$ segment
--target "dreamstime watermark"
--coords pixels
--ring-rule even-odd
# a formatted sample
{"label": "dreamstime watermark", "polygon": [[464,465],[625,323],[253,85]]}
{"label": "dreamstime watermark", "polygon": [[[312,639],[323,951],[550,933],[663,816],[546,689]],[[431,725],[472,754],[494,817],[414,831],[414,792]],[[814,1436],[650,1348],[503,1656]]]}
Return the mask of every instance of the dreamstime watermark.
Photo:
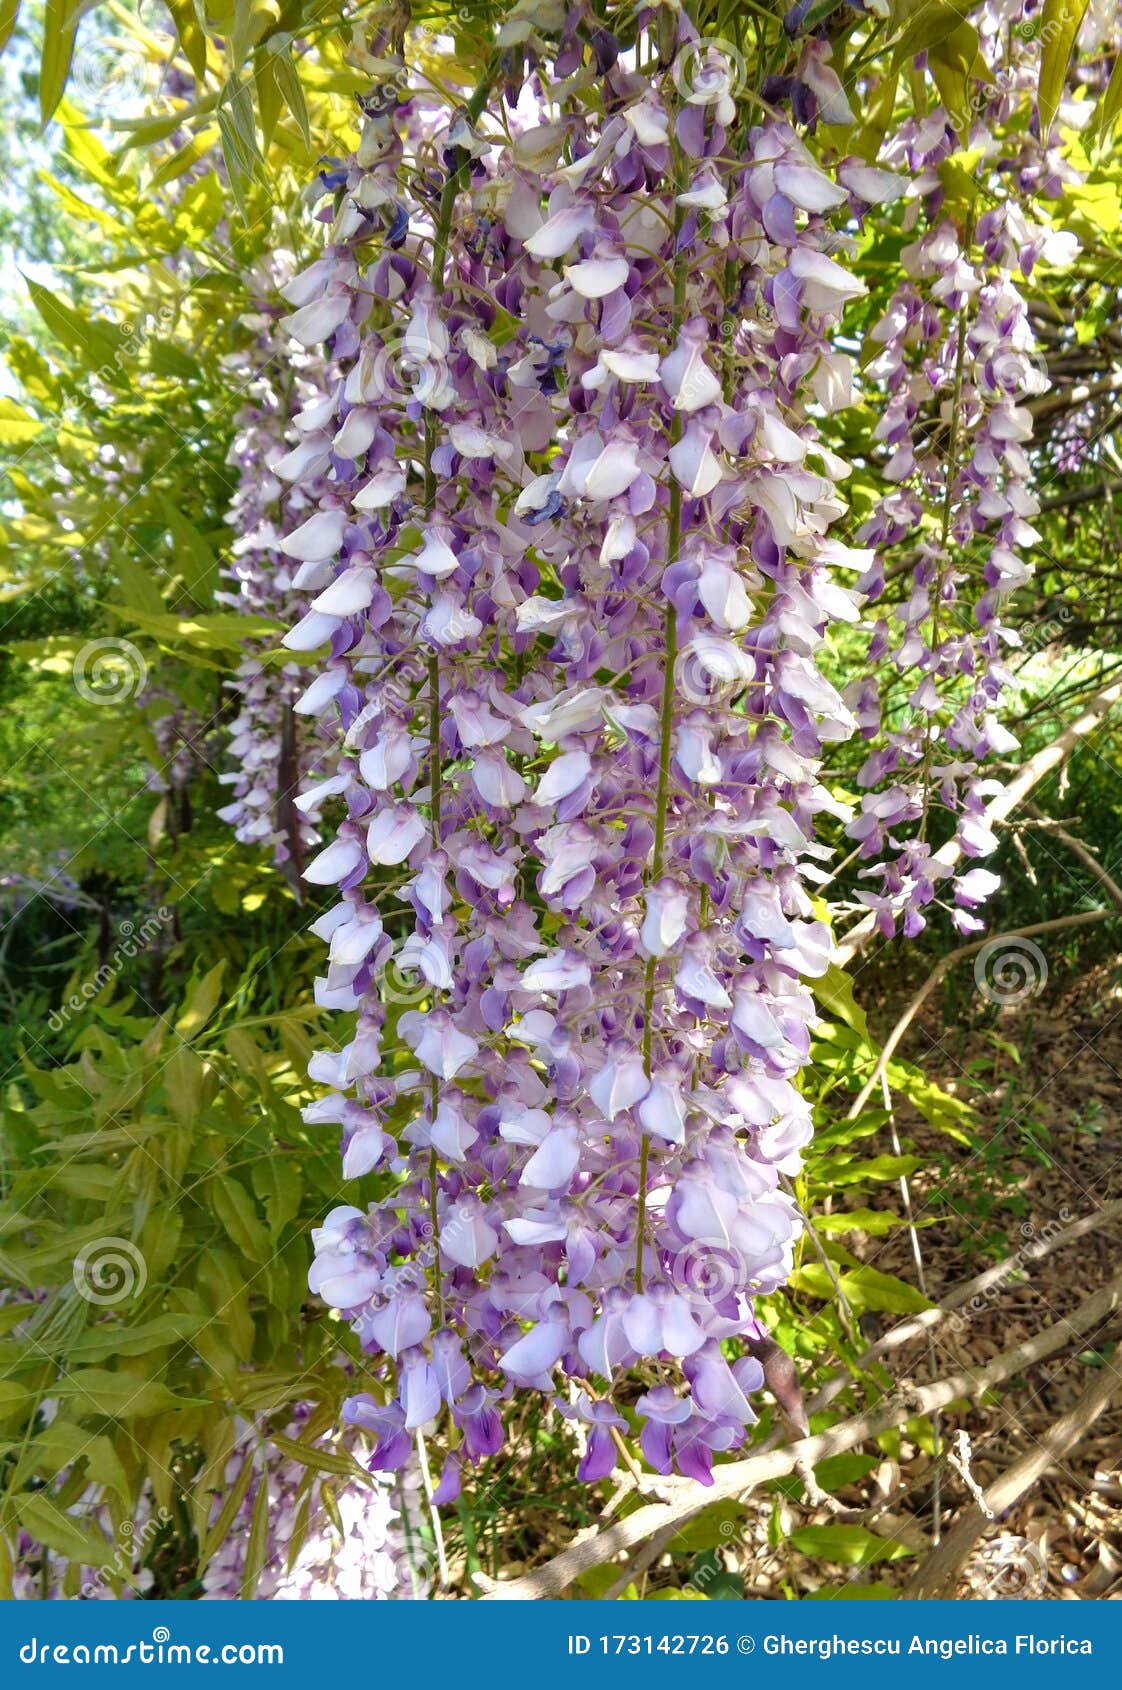
{"label": "dreamstime watermark", "polygon": [[118,705],[126,702],[141,692],[147,680],[147,664],[141,652],[131,641],[121,638],[103,637],[85,643],[73,659],[72,674],[75,688],[80,697],[88,703]]}
{"label": "dreamstime watermark", "polygon": [[974,963],[974,982],[985,1001],[1000,1007],[1014,1007],[1024,1002],[1027,998],[1039,996],[1047,982],[1049,970],[1045,955],[1033,941],[1020,936],[995,937],[980,949]]}
{"label": "dreamstime watermark", "polygon": [[106,1236],[86,1244],[73,1260],[72,1279],[79,1296],[87,1302],[100,1307],[114,1306],[141,1295],[147,1282],[147,1266],[143,1254],[131,1240],[116,1236]]}
{"label": "dreamstime watermark", "polygon": [[1035,1600],[1042,1597],[1047,1586],[1048,1578],[1045,1556],[1037,1545],[1023,1537],[1012,1534],[1002,1534],[981,1547],[967,1573],[970,1582],[983,1600]]}
{"label": "dreamstime watermark", "polygon": [[745,1256],[732,1246],[692,1241],[675,1254],[669,1265],[669,1276],[675,1290],[689,1302],[699,1307],[708,1308],[732,1295],[748,1293],[752,1287],[752,1279]]}
{"label": "dreamstime watermark", "polygon": [[133,320],[127,320],[114,325],[118,337],[111,358],[101,363],[92,373],[92,380],[101,382],[103,387],[112,387],[127,365],[135,362],[147,344],[152,340],[167,341],[170,337],[181,312],[181,302],[177,300],[166,304]]}
{"label": "dreamstime watermark", "polygon": [[716,708],[726,704],[747,687],[754,677],[754,667],[734,640],[707,634],[698,636],[680,650],[674,661],[674,679],[677,693],[688,702],[700,706]]}
{"label": "dreamstime watermark", "polygon": [[173,1644],[167,1626],[155,1626],[148,1640],[118,1644],[114,1642],[76,1643],[41,1642],[34,1636],[19,1648],[20,1663],[31,1666],[40,1665],[87,1666],[210,1664],[234,1666],[257,1665],[284,1665],[284,1647],[278,1643],[191,1643]]}
{"label": "dreamstime watermark", "polygon": [[79,1596],[84,1599],[97,1599],[115,1579],[130,1580],[135,1575],[161,1529],[172,1521],[172,1512],[162,1505],[137,1528],[130,1520],[122,1521],[117,1530],[119,1545],[111,1559],[104,1562],[94,1569],[80,1587]]}
{"label": "dreamstime watermark", "polygon": [[138,928],[130,919],[122,920],[118,927],[118,939],[110,956],[48,1018],[48,1028],[55,1033],[62,1032],[73,1015],[81,1012],[122,972],[126,963],[141,954],[173,918],[173,909],[163,905]]}
{"label": "dreamstime watermark", "polygon": [[139,44],[120,35],[102,34],[84,38],[74,59],[68,86],[78,105],[93,117],[118,118],[144,98],[149,78],[148,59]]}
{"label": "dreamstime watermark", "polygon": [[734,44],[722,38],[709,38],[682,47],[671,66],[671,76],[679,96],[688,104],[722,107],[726,102],[731,102],[747,85],[748,77],[745,57]]}
{"label": "dreamstime watermark", "polygon": [[1025,1267],[1046,1254],[1055,1238],[1075,1218],[1065,1205],[1058,1212],[1057,1216],[1038,1228],[1031,1222],[1023,1223],[1020,1230],[1025,1243],[1001,1265],[1001,1271],[978,1292],[948,1315],[947,1325],[951,1332],[961,1333],[976,1316],[992,1306],[1024,1271]]}

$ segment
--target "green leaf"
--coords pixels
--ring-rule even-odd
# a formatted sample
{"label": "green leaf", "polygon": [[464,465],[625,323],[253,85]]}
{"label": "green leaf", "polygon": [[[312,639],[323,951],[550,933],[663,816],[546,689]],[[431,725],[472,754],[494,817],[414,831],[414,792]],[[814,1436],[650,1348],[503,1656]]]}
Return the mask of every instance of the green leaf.
{"label": "green leaf", "polygon": [[1112,139],[1122,107],[1122,53],[1115,61],[1108,84],[1098,108],[1095,125],[1096,131],[1100,138],[1107,141]]}
{"label": "green leaf", "polygon": [[865,1161],[853,1163],[847,1158],[830,1159],[815,1166],[814,1181],[826,1187],[851,1185],[889,1180],[912,1174],[922,1165],[920,1158],[910,1155],[894,1156],[885,1154]]}
{"label": "green leaf", "polygon": [[113,1492],[126,1507],[132,1499],[127,1477],[112,1441],[102,1434],[93,1434],[72,1422],[56,1419],[34,1438],[17,1470],[17,1483],[32,1472],[44,1472],[53,1475],[82,1461],[89,1479]]}
{"label": "green leaf", "polygon": [[900,1542],[879,1537],[858,1525],[827,1524],[800,1527],[791,1532],[788,1541],[799,1552],[811,1557],[849,1566],[863,1567],[879,1562],[900,1560],[916,1552]]}
{"label": "green leaf", "polygon": [[226,965],[224,958],[211,968],[185,1003],[175,1027],[176,1035],[185,1040],[189,1040],[203,1028],[212,1016],[221,999],[222,980]]}
{"label": "green leaf", "polygon": [[102,1534],[91,1529],[85,1529],[72,1518],[43,1490],[20,1496],[18,1512],[21,1524],[36,1542],[43,1544],[76,1563],[87,1566],[100,1566],[111,1559],[112,1549]]}
{"label": "green leaf", "polygon": [[49,332],[58,343],[72,352],[84,368],[111,376],[120,373],[116,362],[122,339],[122,333],[113,326],[96,322],[86,314],[33,280],[25,278],[31,299]]}
{"label": "green leaf", "polygon": [[852,1308],[859,1313],[872,1310],[903,1314],[921,1312],[934,1306],[917,1288],[896,1277],[867,1266],[846,1271],[840,1277],[842,1288]]}
{"label": "green leaf", "polygon": [[[199,1575],[203,1573],[213,1556],[225,1541],[247,1491],[255,1470],[255,1450],[249,1450],[234,1482],[226,1494],[220,1510],[203,1543],[199,1560]],[[209,1504],[209,1495],[205,1500]]]}
{"label": "green leaf", "polygon": [[311,148],[311,135],[307,109],[302,86],[297,69],[292,56],[290,44],[286,41],[283,51],[274,53],[273,68],[279,90],[287,108],[299,127],[305,146]]}
{"label": "green leaf", "polygon": [[209,1189],[214,1210],[227,1234],[242,1253],[254,1262],[264,1262],[269,1256],[269,1241],[268,1234],[258,1218],[250,1195],[237,1179],[225,1175],[219,1175],[209,1182]]}
{"label": "green leaf", "polygon": [[137,1356],[158,1348],[189,1339],[204,1323],[206,1316],[186,1313],[168,1313],[131,1327],[109,1323],[88,1329],[75,1343],[70,1352],[71,1359],[80,1362],[96,1362],[116,1355]]}
{"label": "green leaf", "polygon": [[879,1211],[866,1208],[859,1208],[851,1211],[826,1215],[814,1215],[814,1225],[818,1232],[828,1234],[839,1234],[850,1231],[859,1231],[872,1236],[882,1236],[908,1223],[893,1211]]}
{"label": "green leaf", "polygon": [[856,1002],[854,995],[854,982],[851,976],[836,964],[830,964],[824,975],[814,982],[814,994],[827,1015],[843,1022],[867,1040],[869,1034],[866,1014]]}
{"label": "green leaf", "polygon": [[0,52],[10,38],[18,17],[20,0],[0,0]]}
{"label": "green leaf", "polygon": [[303,1444],[276,1432],[271,1439],[272,1444],[284,1455],[317,1472],[349,1477],[366,1476],[365,1471],[353,1456],[341,1450],[332,1450]]}
{"label": "green leaf", "polygon": [[54,1388],[58,1395],[72,1401],[75,1411],[82,1415],[96,1415],[116,1419],[140,1418],[155,1415],[178,1405],[176,1397],[162,1383],[145,1379],[133,1374],[91,1367],[75,1371],[59,1381]]}
{"label": "green leaf", "polygon": [[44,431],[45,425],[11,399],[6,397],[0,397],[0,442],[10,445],[25,445]]}
{"label": "green leaf", "polygon": [[1045,0],[1040,28],[1040,38],[1043,42],[1037,100],[1042,138],[1047,138],[1059,110],[1072,52],[1089,0]]}
{"label": "green leaf", "polygon": [[206,69],[206,42],[205,25],[197,0],[164,0],[175,25],[183,52],[200,84],[204,81]]}
{"label": "green leaf", "polygon": [[240,1592],[241,1600],[253,1600],[258,1582],[265,1563],[268,1545],[269,1490],[268,1485],[263,1476],[254,1501]]}
{"label": "green leaf", "polygon": [[270,1232],[275,1237],[290,1220],[298,1213],[302,1196],[302,1184],[299,1173],[291,1160],[276,1151],[252,1166],[251,1179],[254,1191],[260,1200],[265,1204]]}
{"label": "green leaf", "polygon": [[53,115],[63,95],[71,67],[76,32],[83,10],[81,0],[45,0],[43,39],[39,79],[39,100],[41,120],[45,127]]}
{"label": "green leaf", "polygon": [[922,53],[937,49],[960,27],[972,8],[973,0],[959,0],[956,4],[949,0],[933,0],[933,3],[910,6],[914,14],[906,24],[896,42],[893,55],[893,67],[898,68]]}

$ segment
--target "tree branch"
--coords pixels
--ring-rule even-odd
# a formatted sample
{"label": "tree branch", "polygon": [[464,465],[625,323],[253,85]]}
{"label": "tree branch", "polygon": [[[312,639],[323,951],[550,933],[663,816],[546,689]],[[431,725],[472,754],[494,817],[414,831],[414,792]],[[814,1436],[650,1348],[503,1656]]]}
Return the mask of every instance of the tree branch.
{"label": "tree branch", "polygon": [[1119,1305],[1122,1294],[1122,1270],[1106,1286],[1079,1305],[1074,1312],[994,1358],[980,1369],[965,1369],[932,1384],[915,1388],[903,1399],[898,1392],[867,1412],[778,1450],[759,1454],[715,1468],[711,1487],[680,1480],[667,1503],[652,1503],[606,1529],[580,1536],[561,1553],[529,1573],[488,1590],[481,1600],[531,1600],[557,1597],[582,1573],[604,1564],[670,1526],[678,1526],[715,1501],[742,1496],[760,1484],[788,1475],[804,1462],[813,1467],[825,1459],[962,1398],[977,1401],[995,1385],[1066,1347],[1071,1342],[1098,1327]]}
{"label": "tree branch", "polygon": [[[1002,822],[1021,805],[1030,792],[1050,773],[1070,756],[1081,740],[1091,733],[1122,698],[1122,681],[1116,681],[1099,692],[1080,716],[1051,743],[1028,760],[1009,784],[986,808],[983,819],[990,828]],[[835,960],[843,969],[859,954],[877,931],[876,918],[870,912],[836,946]],[[953,839],[944,844],[934,855],[937,862],[953,867],[961,856],[961,846]]]}
{"label": "tree branch", "polygon": [[984,1491],[984,1508],[975,1502],[926,1559],[904,1592],[909,1599],[928,1599],[950,1595],[971,1552],[993,1518],[1009,1510],[1053,1464],[1062,1458],[1113,1400],[1122,1394],[1122,1375],[1109,1365],[1099,1370],[1072,1410],[1051,1427],[1033,1447]]}

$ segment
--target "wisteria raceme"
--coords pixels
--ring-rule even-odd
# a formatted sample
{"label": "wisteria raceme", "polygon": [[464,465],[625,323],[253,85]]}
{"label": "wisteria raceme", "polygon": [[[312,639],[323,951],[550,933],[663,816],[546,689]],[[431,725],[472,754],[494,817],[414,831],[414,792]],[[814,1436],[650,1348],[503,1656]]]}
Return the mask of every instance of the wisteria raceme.
{"label": "wisteria raceme", "polygon": [[[285,438],[294,396],[306,405],[323,396],[317,358],[286,343],[276,328],[277,307],[263,301],[241,321],[253,337],[245,351],[226,358],[248,396],[226,461],[237,473],[237,486],[227,519],[237,535],[226,573],[233,589],[215,593],[216,600],[248,615],[287,622],[302,608],[292,586],[293,562],[279,550],[280,533],[300,520],[317,493],[315,479],[292,484],[283,477],[293,442]],[[264,640],[250,641],[231,684],[241,706],[230,726],[229,752],[238,766],[218,778],[233,789],[233,801],[218,812],[244,844],[272,845],[276,862],[289,870],[298,888],[301,868],[319,838],[300,792],[325,770],[326,749],[317,744],[300,707],[305,682],[298,664],[271,665],[265,661]],[[260,276],[261,287],[272,278]]]}
{"label": "wisteria raceme", "polygon": [[[857,894],[889,935],[900,918],[907,937],[923,930],[927,908],[943,893],[953,893],[955,926],[966,934],[983,927],[975,911],[996,889],[999,877],[978,863],[998,845],[984,812],[1000,785],[983,768],[988,757],[1012,752],[1018,743],[998,719],[999,696],[1009,679],[1004,652],[1019,639],[1000,619],[1011,595],[1029,579],[1039,503],[1031,485],[1032,400],[1050,385],[1029,318],[1023,285],[1040,263],[1064,268],[1078,249],[1074,238],[1025,211],[1025,194],[1038,189],[1041,170],[1071,175],[1052,137],[1025,138],[1019,155],[997,136],[1000,121],[1031,107],[1040,70],[1033,6],[993,3],[980,33],[992,74],[966,138],[980,150],[993,187],[979,214],[957,221],[946,210],[946,175],[967,120],[940,107],[905,124],[882,150],[883,163],[909,177],[911,239],[900,255],[905,276],[869,337],[876,350],[862,378],[888,395],[874,436],[884,448],[883,475],[891,489],[859,531],[858,539],[876,549],[876,562],[858,585],[876,601],[887,577],[910,569],[910,591],[872,623],[869,678],[853,683],[847,697],[872,748],[858,778],[866,793],[849,830],[875,888]],[[953,815],[955,853],[937,850],[931,824],[936,807]],[[895,676],[886,693],[874,678],[879,670]]]}
{"label": "wisteria raceme", "polygon": [[[358,1013],[354,1038],[311,1066],[329,1092],[307,1118],[341,1126],[347,1176],[384,1170],[384,1196],[369,1209],[337,1208],[316,1233],[311,1288],[350,1316],[390,1395],[352,1398],[347,1416],[378,1434],[376,1465],[398,1467],[423,1427],[451,1429],[438,1501],[456,1494],[460,1463],[493,1454],[503,1438],[496,1402],[515,1388],[542,1391],[586,1431],[582,1478],[608,1474],[624,1424],[611,1393],[638,1363],[652,1382],[635,1402],[647,1461],[708,1480],[713,1457],[742,1443],[761,1376],[753,1301],[785,1280],[800,1222],[780,1176],[795,1174],[812,1127],[794,1082],[807,1057],[815,1009],[806,981],[826,970],[831,940],[807,889],[823,876],[816,818],[848,815],[817,778],[822,752],[856,725],[817,662],[831,624],[858,620],[854,578],[873,558],[834,537],[847,470],[812,421],[851,402],[852,362],[831,343],[845,305],[861,294],[837,219],[899,189],[894,177],[850,160],[829,177],[781,119],[746,126],[727,59],[694,39],[684,13],[671,69],[651,76],[580,33],[579,11],[554,60],[508,91],[500,129],[479,115],[498,95],[487,83],[465,111],[449,112],[403,81],[373,93],[358,159],[323,180],[334,199],[327,250],[288,290],[287,331],[309,347],[326,338],[337,375],[333,401],[297,419],[310,461],[330,451],[333,471],[316,512],[283,542],[313,603],[287,642],[298,652],[329,644],[328,678],[346,747],[332,786],[346,798],[347,816],[306,877],[340,889],[340,902],[315,928],[331,949],[319,1002]],[[550,95],[559,78],[601,94],[579,115]],[[815,43],[815,76],[829,90],[828,48]]]}
{"label": "wisteria raceme", "polygon": [[[226,1489],[216,1495],[210,1521],[215,1524],[226,1495],[238,1480],[246,1461],[253,1463],[253,1473],[228,1531],[202,1573],[203,1593],[207,1600],[271,1599],[282,1600],[390,1600],[428,1597],[434,1578],[433,1558],[421,1534],[420,1478],[415,1470],[406,1471],[393,1483],[378,1474],[364,1480],[328,1478],[271,1448],[266,1429],[246,1422],[226,1464]],[[260,1570],[249,1564],[252,1521],[259,1506],[265,1506],[266,1527]],[[306,1431],[308,1411],[301,1408],[286,1434],[294,1440]],[[267,1489],[267,1502],[261,1503],[261,1486]]]}

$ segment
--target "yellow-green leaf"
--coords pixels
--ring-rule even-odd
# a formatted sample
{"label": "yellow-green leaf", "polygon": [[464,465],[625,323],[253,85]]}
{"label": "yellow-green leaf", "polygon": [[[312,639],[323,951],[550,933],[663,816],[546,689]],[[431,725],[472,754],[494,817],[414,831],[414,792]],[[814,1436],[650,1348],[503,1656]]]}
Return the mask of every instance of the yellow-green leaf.
{"label": "yellow-green leaf", "polygon": [[1038,106],[1041,136],[1046,139],[1056,118],[1061,101],[1072,51],[1087,8],[1088,0],[1045,0],[1040,27],[1042,50],[1038,92]]}

